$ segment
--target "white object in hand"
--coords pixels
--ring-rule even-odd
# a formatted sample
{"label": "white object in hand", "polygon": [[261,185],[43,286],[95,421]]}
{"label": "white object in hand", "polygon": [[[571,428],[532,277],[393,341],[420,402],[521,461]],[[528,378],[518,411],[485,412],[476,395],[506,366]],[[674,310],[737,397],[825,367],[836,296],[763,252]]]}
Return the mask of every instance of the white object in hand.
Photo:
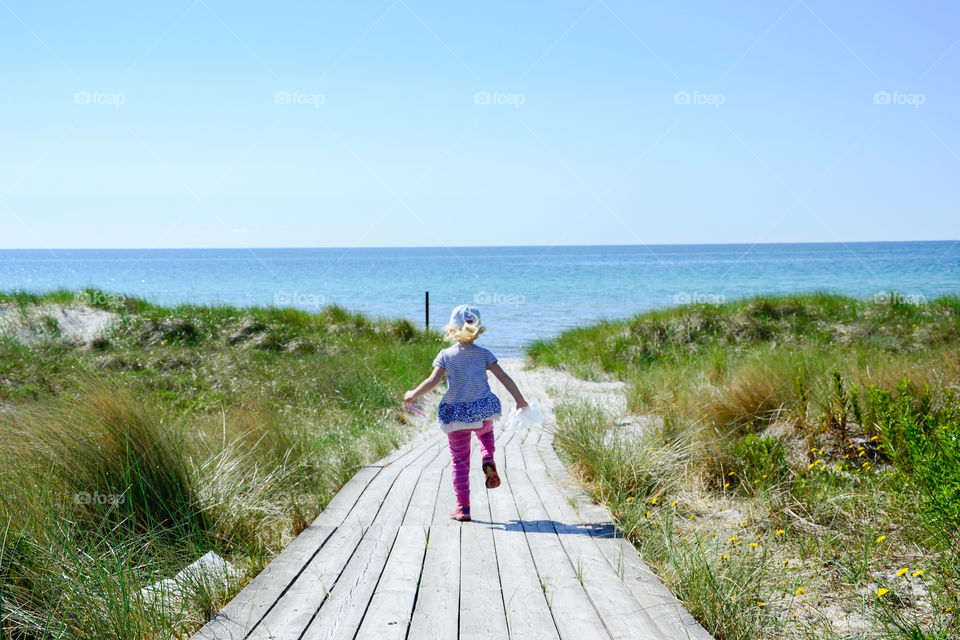
{"label": "white object in hand", "polygon": [[515,408],[507,417],[502,424],[503,431],[521,431],[533,426],[540,426],[543,422],[543,412],[537,404],[531,404],[527,406],[519,409]]}

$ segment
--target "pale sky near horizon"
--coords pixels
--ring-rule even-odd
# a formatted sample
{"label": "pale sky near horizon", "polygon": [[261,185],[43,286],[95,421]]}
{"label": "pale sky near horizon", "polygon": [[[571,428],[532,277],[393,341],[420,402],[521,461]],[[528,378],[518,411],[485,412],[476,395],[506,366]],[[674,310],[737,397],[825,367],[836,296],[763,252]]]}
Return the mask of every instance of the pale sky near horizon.
{"label": "pale sky near horizon", "polygon": [[960,87],[960,6],[950,2],[829,2],[822,0],[648,3],[608,0],[458,3],[420,0],[249,3],[220,0],[73,3],[0,0],[0,146],[0,248],[419,246],[942,240],[960,239]]}

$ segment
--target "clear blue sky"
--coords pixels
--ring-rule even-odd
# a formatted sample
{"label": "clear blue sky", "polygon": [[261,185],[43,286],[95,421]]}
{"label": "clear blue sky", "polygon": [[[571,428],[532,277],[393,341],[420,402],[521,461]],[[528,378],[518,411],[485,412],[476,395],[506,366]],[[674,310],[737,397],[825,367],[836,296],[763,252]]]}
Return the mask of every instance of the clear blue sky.
{"label": "clear blue sky", "polygon": [[623,0],[508,2],[406,0],[254,3],[220,0],[145,2],[42,2],[0,0],[0,173],[0,248],[88,247],[208,247],[673,243],[960,239],[960,43],[960,7],[954,2],[784,0],[644,3]]}

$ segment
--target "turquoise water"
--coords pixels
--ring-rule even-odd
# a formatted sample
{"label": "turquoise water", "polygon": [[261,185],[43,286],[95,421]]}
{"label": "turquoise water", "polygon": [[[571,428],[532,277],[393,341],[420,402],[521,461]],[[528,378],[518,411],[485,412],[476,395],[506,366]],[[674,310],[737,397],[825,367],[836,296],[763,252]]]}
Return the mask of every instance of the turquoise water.
{"label": "turquoise water", "polygon": [[333,303],[378,316],[405,317],[421,324],[424,320],[424,291],[430,290],[432,327],[441,326],[456,303],[477,303],[489,330],[481,342],[502,356],[515,355],[533,339],[552,336],[568,327],[691,301],[722,301],[755,294],[824,290],[871,298],[894,290],[906,300],[919,303],[945,293],[960,294],[960,244],[948,241],[895,243],[542,247],[438,248],[140,250],[0,250],[0,290],[44,291],[56,288],[78,289],[89,286],[140,297],[163,305],[184,302],[244,305],[291,305],[308,310]]}

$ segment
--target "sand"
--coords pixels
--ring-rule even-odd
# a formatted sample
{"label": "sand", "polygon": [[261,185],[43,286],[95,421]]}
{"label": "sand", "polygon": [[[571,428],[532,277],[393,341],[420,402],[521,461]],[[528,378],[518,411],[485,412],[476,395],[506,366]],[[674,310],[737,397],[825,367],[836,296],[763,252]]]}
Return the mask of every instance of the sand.
{"label": "sand", "polygon": [[115,313],[83,305],[64,305],[48,303],[49,304],[32,305],[23,310],[15,304],[0,305],[0,337],[10,337],[28,344],[47,339],[57,339],[78,342],[86,345],[108,333],[117,317]]}

